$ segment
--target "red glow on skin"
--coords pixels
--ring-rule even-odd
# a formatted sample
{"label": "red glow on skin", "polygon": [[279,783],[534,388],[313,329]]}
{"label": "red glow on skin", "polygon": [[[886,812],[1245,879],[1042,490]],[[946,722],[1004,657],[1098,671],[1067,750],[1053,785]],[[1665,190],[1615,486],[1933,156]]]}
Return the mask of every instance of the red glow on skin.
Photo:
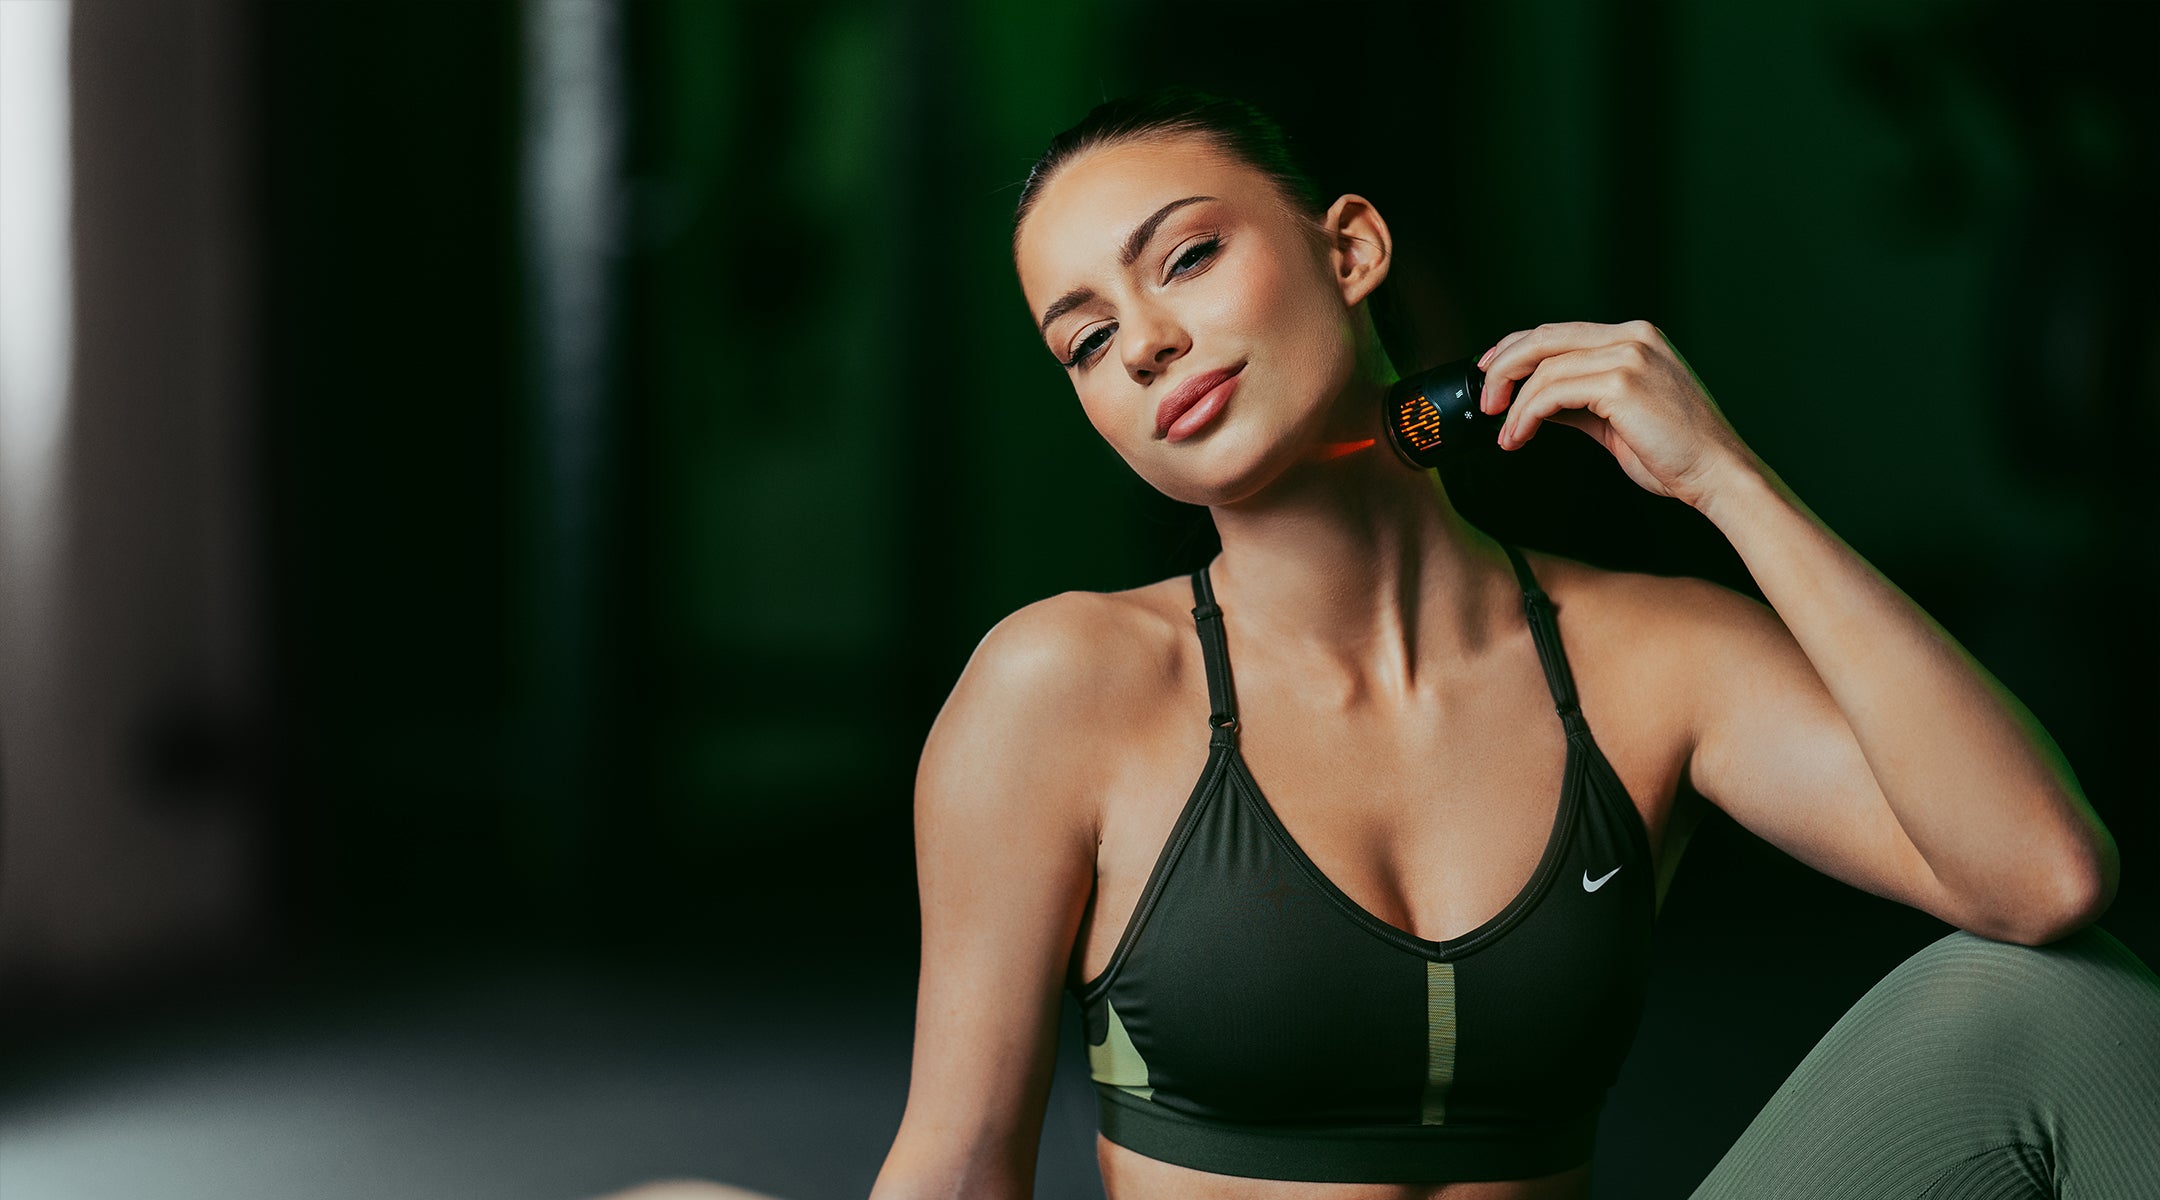
{"label": "red glow on skin", "polygon": [[1316,452],[1315,457],[1317,461],[1326,461],[1369,448],[1376,444],[1377,438],[1367,438],[1359,441],[1323,444]]}

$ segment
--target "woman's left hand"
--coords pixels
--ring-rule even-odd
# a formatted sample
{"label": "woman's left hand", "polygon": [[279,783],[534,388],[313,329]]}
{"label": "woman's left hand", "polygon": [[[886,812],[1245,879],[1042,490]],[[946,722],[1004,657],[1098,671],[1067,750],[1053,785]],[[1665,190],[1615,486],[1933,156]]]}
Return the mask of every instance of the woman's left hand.
{"label": "woman's left hand", "polygon": [[1645,320],[1622,324],[1558,323],[1507,335],[1478,361],[1487,378],[1480,408],[1491,415],[1510,409],[1498,439],[1510,451],[1528,441],[1547,420],[1583,429],[1611,452],[1628,476],[1648,491],[1700,507],[1708,492],[1733,470],[1762,464],[1742,441],[1687,363],[1657,328]]}

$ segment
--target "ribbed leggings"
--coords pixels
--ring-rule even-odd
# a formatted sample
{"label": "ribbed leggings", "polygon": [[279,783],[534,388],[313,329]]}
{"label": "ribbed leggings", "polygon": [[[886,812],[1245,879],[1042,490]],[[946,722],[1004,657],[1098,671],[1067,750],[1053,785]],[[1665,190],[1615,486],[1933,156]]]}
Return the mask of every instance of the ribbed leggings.
{"label": "ribbed leggings", "polygon": [[1957,930],[1914,953],[1858,1000],[1799,1064],[1695,1192],[1691,1200],[2006,1200],[2042,1197],[2106,1200],[2160,1197],[2160,978],[2114,936],[2091,926],[2061,941],[2038,948],[2002,943]]}

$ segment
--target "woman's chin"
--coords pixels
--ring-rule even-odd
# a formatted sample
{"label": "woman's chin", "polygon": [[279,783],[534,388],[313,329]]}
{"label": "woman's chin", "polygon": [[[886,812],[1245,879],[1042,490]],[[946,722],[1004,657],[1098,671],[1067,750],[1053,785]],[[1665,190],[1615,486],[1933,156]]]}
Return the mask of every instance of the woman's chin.
{"label": "woman's chin", "polygon": [[1313,446],[1302,443],[1255,444],[1259,439],[1237,436],[1226,429],[1222,438],[1206,444],[1190,443],[1190,454],[1156,477],[1142,476],[1161,493],[1183,503],[1213,507],[1237,506],[1262,495],[1281,478],[1316,458]]}

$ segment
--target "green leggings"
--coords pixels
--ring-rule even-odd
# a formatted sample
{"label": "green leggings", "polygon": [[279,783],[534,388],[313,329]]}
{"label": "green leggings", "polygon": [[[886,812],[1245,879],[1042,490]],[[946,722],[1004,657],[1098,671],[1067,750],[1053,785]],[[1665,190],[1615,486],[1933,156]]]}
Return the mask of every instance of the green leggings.
{"label": "green leggings", "polygon": [[1911,955],[1856,1002],[1801,1062],[1695,1192],[1691,1200],[1862,1200],[2064,1197],[2086,1200],[2160,1196],[2160,978],[2110,933],[2092,926],[2043,948],[2000,943],[1957,930]]}

